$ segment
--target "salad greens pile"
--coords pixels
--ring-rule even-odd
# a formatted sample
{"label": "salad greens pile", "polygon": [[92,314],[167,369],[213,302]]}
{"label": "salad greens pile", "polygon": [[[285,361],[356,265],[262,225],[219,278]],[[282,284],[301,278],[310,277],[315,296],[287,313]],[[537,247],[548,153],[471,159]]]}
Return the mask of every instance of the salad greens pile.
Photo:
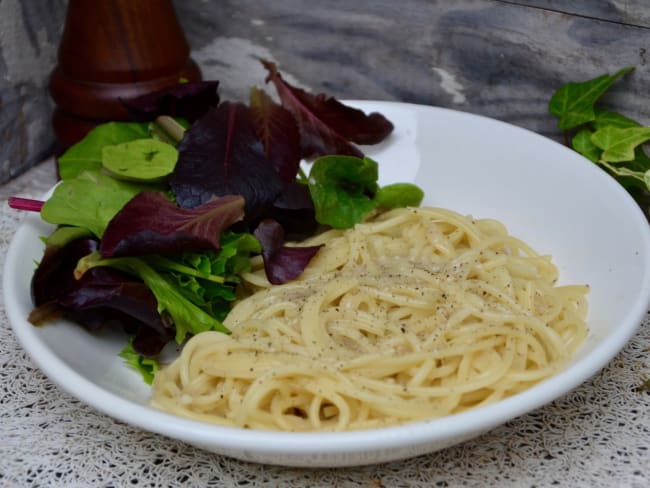
{"label": "salad greens pile", "polygon": [[[298,277],[318,250],[319,246],[287,246],[284,239],[300,240],[326,227],[351,228],[373,209],[420,205],[423,195],[419,188],[407,182],[379,188],[377,163],[364,155],[356,144],[376,144],[389,136],[394,126],[380,113],[367,114],[323,94],[312,94],[286,83],[273,63],[262,61],[281,101],[277,104],[263,89],[252,88],[249,104],[220,101],[217,81],[186,83],[123,102],[133,121],[101,124],[57,159],[61,181],[47,202],[17,202],[15,206],[40,210],[42,218],[58,227],[46,240],[44,255],[32,278],[32,295],[35,307],[28,319],[36,325],[62,315],[91,330],[106,327],[122,327],[131,337],[120,355],[150,383],[158,368],[157,357],[167,342],[183,343],[189,336],[210,330],[230,333],[222,323],[236,297],[240,274],[250,269],[250,257],[261,254],[269,281],[277,285]],[[313,160],[307,175],[299,165],[304,159]]]}
{"label": "salad greens pile", "polygon": [[650,127],[645,126],[617,112],[604,109],[599,104],[600,99],[618,79],[633,71],[634,67],[626,67],[611,75],[605,74],[584,82],[564,84],[554,93],[549,104],[549,112],[558,117],[558,127],[564,130],[568,141],[573,149],[595,163],[601,166],[634,196],[642,206],[650,189],[650,160],[643,148],[643,144],[650,140]]}

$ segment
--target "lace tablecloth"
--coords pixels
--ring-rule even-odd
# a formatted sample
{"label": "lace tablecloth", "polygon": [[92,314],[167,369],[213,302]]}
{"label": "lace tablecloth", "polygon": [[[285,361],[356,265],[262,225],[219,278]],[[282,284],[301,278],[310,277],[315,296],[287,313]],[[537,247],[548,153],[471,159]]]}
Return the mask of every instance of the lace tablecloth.
{"label": "lace tablecloth", "polygon": [[[650,378],[650,317],[646,318],[638,333],[625,348],[603,371],[574,391],[545,407],[510,422],[478,438],[439,452],[403,461],[356,468],[307,470],[251,464],[209,453],[182,443],[120,423],[86,406],[53,385],[36,367],[17,342],[5,315],[2,300],[0,318],[0,487],[55,486],[78,487],[107,486],[159,487],[184,486],[254,487],[265,486],[302,487],[445,487],[468,486],[531,487],[557,486],[584,487],[650,487],[650,392],[638,388]],[[0,257],[3,266],[7,247],[22,217],[20,213],[8,208],[6,201],[9,195],[39,196],[54,183],[54,166],[50,160],[0,189]]]}

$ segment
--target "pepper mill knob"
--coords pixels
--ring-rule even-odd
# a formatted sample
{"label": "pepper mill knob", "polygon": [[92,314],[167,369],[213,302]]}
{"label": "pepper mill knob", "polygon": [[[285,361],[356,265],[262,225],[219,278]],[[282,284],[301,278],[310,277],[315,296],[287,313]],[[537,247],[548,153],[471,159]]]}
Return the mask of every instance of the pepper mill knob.
{"label": "pepper mill knob", "polygon": [[49,89],[56,106],[52,121],[55,134],[61,145],[67,147],[78,141],[98,123],[115,120],[126,120],[129,115],[119,100],[131,98],[177,84],[181,80],[198,81],[202,78],[199,68],[190,57],[189,47],[175,13],[171,0],[69,0],[64,28],[58,51],[58,63],[51,75]]}

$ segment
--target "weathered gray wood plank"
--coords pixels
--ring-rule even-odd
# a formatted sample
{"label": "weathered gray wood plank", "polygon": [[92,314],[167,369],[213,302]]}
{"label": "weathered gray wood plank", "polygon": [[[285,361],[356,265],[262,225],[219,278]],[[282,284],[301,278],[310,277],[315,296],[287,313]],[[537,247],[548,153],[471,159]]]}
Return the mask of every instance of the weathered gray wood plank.
{"label": "weathered gray wood plank", "polygon": [[0,184],[20,174],[50,153],[54,143],[54,137],[50,124],[52,105],[46,86],[49,74],[55,63],[56,51],[65,12],[66,0],[43,0],[24,2],[17,0],[0,0]]}
{"label": "weathered gray wood plank", "polygon": [[[623,112],[647,122],[650,116],[649,73],[646,67],[646,46],[650,46],[650,30],[492,0],[434,1],[419,0],[356,2],[333,0],[326,2],[309,2],[309,9],[302,0],[278,0],[262,4],[253,0],[240,0],[235,2],[210,2],[200,5],[178,1],[176,5],[190,41],[206,75],[224,80],[222,91],[226,96],[245,96],[249,83],[261,83],[263,70],[253,70],[255,56],[271,56],[279,62],[281,69],[314,90],[325,91],[347,98],[384,99],[444,106],[494,117],[558,138],[554,119],[547,114],[547,103],[554,90],[565,81],[585,79],[629,65],[638,66],[636,73],[618,83],[609,99]],[[240,66],[247,66],[246,75],[231,76],[241,70]]]}
{"label": "weathered gray wood plank", "polygon": [[[193,51],[206,77],[221,79],[221,94],[227,98],[246,98],[250,84],[262,85],[265,74],[256,58],[265,57],[276,60],[289,81],[343,98],[383,99],[443,106],[498,118],[559,139],[554,119],[547,113],[547,103],[553,91],[565,81],[585,79],[629,65],[637,66],[636,73],[617,83],[607,100],[621,112],[650,124],[650,73],[647,68],[650,44],[650,0],[605,0],[601,1],[555,0],[387,0],[275,0],[267,3],[254,0],[173,0]],[[66,0],[0,0],[0,182],[6,181],[41,159],[52,145],[53,137],[50,125],[51,104],[45,87],[53,65],[66,7]]]}
{"label": "weathered gray wood plank", "polygon": [[509,3],[537,7],[550,10],[620,23],[650,28],[650,1],[646,0],[500,0],[505,3]]}

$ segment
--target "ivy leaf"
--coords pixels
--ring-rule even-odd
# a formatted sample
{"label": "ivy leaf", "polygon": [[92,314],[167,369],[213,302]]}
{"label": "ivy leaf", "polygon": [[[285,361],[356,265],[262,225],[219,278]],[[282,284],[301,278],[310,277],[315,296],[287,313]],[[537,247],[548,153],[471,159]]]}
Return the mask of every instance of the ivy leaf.
{"label": "ivy leaf", "polygon": [[650,169],[650,157],[647,156],[642,147],[637,147],[635,151],[635,158],[627,165],[631,168],[638,171],[646,171]]}
{"label": "ivy leaf", "polygon": [[77,226],[85,228],[89,230],[98,237],[102,236],[108,223],[127,202],[142,190],[143,186],[130,182],[117,180],[99,171],[85,171],[77,177],[62,181],[54,190],[53,194],[44,204],[41,210],[41,217],[46,221],[53,224]]}
{"label": "ivy leaf", "polygon": [[192,209],[179,208],[160,192],[142,192],[129,201],[110,222],[103,236],[100,247],[100,251],[103,257],[133,256],[155,254],[167,254],[205,249],[220,249],[219,237],[222,231],[243,218],[244,201],[242,197],[232,195],[215,199]]}
{"label": "ivy leaf", "polygon": [[[616,171],[611,171],[612,173],[618,175],[617,179],[621,185],[629,189],[633,187],[645,189],[650,189],[650,186],[647,185],[648,171],[650,168],[650,159],[645,153],[642,147],[637,147],[634,152],[635,156],[633,160],[625,163],[625,168],[630,174],[626,174],[616,173]],[[620,165],[616,165],[616,169],[621,169]]]}
{"label": "ivy leaf", "polygon": [[603,150],[601,159],[607,162],[617,163],[634,160],[635,156],[635,151],[636,147],[650,140],[650,127],[635,127],[621,128],[608,126],[594,132],[590,140],[599,148]]}
{"label": "ivy leaf", "polygon": [[319,158],[314,162],[309,175],[309,189],[314,203],[316,219],[319,223],[327,225],[340,229],[349,228],[361,221],[368,212],[376,208],[377,203],[373,198],[377,190],[378,166],[376,162],[369,158],[359,158],[351,156],[332,155]]}
{"label": "ivy leaf", "polygon": [[591,139],[593,132],[590,130],[585,128],[580,130],[572,139],[571,143],[574,150],[593,162],[597,164],[603,151],[593,143]]}
{"label": "ivy leaf", "polygon": [[96,126],[79,142],[72,146],[57,160],[60,178],[66,180],[76,177],[86,170],[99,170],[102,165],[102,149],[106,146],[119,144],[150,137],[148,124],[121,122],[110,122]]}
{"label": "ivy leaf", "polygon": [[610,87],[618,78],[632,71],[635,67],[627,67],[620,70],[613,75],[605,74],[594,79],[579,83],[571,82],[560,87],[553,95],[549,104],[549,112],[559,117],[558,126],[561,129],[566,130],[574,128],[588,122],[593,121],[596,117],[594,105],[597,101]]}
{"label": "ivy leaf", "polygon": [[301,159],[300,144],[300,134],[295,119],[289,111],[274,102],[266,92],[253,87],[250,94],[250,109],[256,132],[263,142],[265,155],[276,171],[284,182],[293,182],[296,177]]}
{"label": "ivy leaf", "polygon": [[114,145],[104,146],[102,150],[102,166],[117,178],[122,179],[140,181],[158,181],[172,173],[178,158],[178,152],[175,147],[167,143],[151,138],[146,138]]}
{"label": "ivy leaf", "polygon": [[649,182],[650,184],[650,170],[645,171],[636,171],[626,166],[611,164],[602,160],[598,162],[607,169],[611,175],[615,176],[619,183],[627,188],[638,187],[650,190]]}
{"label": "ivy leaf", "polygon": [[596,113],[596,117],[593,123],[595,129],[597,130],[608,126],[620,128],[637,127],[641,125],[639,123],[619,113],[596,108],[595,113]]}

